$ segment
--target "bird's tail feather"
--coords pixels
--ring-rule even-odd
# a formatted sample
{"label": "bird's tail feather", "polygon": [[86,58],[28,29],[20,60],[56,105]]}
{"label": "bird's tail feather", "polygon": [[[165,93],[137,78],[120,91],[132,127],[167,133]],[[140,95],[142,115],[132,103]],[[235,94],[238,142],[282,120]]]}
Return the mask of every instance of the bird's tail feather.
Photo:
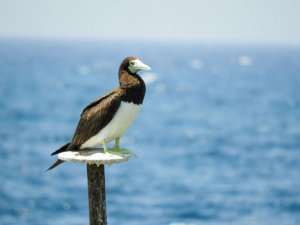
{"label": "bird's tail feather", "polygon": [[67,144],[63,146],[59,149],[52,153],[51,155],[55,155],[60,153],[63,152],[67,151],[68,147],[69,147],[70,143],[67,143]]}
{"label": "bird's tail feather", "polygon": [[[70,145],[70,143],[68,143],[66,144],[51,154],[51,155],[55,155],[60,153],[63,152],[70,150],[68,149]],[[50,170],[63,163],[65,161],[58,159],[55,163],[50,166],[45,172]]]}
{"label": "bird's tail feather", "polygon": [[50,166],[45,172],[46,172],[53,169],[54,168],[59,165],[63,163],[65,161],[58,159],[55,163]]}

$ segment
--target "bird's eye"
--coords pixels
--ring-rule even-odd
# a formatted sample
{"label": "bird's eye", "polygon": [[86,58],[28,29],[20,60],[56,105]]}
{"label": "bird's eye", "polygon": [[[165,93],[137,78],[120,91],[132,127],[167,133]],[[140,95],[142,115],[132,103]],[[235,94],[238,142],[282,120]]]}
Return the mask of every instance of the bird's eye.
{"label": "bird's eye", "polygon": [[128,64],[132,65],[136,64],[132,61]]}

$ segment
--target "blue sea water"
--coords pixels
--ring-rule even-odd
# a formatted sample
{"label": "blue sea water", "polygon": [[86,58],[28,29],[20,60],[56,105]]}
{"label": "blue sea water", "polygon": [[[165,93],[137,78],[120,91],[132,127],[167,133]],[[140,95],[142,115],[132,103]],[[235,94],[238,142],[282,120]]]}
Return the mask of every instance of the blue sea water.
{"label": "blue sea water", "polygon": [[82,109],[91,101],[116,87],[118,83],[117,73],[120,62],[126,55],[136,55],[153,68],[151,72],[141,72],[147,84],[147,93],[140,115],[121,141],[122,146],[132,150],[139,156],[124,163],[106,167],[106,182],[108,223],[112,225],[203,225],[241,225],[293,225],[300,224],[300,48],[279,46],[249,46],[179,43],[52,41],[30,40],[4,40],[0,41],[0,199],[0,225],[20,224],[25,225],[71,225],[88,224],[86,166],[66,162],[51,172],[43,173],[55,159],[49,154],[71,139]]}

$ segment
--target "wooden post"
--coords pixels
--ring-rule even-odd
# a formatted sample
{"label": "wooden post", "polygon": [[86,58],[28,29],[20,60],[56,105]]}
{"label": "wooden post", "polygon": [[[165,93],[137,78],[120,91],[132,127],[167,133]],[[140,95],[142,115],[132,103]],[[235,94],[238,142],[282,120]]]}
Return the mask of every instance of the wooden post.
{"label": "wooden post", "polygon": [[106,204],[105,178],[105,174],[104,165],[100,165],[98,166],[95,164],[87,164],[88,189],[89,207],[89,211],[90,225],[107,225]]}
{"label": "wooden post", "polygon": [[115,163],[119,163],[127,161],[134,153],[126,153],[122,155],[115,155],[103,152],[103,149],[90,149],[85,151],[72,151],[59,153],[58,156],[59,159],[65,161],[77,163],[86,163],[87,165],[88,194],[89,202],[89,209],[90,225],[107,225],[106,204],[105,177],[105,172],[104,168],[105,164],[110,165]]}

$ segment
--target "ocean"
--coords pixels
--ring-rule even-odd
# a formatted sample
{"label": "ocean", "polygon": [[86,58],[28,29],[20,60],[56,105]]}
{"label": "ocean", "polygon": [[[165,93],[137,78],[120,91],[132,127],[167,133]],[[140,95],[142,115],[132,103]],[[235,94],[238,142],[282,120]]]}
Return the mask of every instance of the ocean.
{"label": "ocean", "polygon": [[135,54],[153,70],[140,73],[147,85],[147,92],[141,112],[135,122],[121,140],[121,146],[136,152],[137,158],[132,158],[128,162],[105,167],[108,224],[113,225],[262,225],[300,225],[300,48],[291,46],[251,45],[231,45],[196,43],[174,43],[119,41],[80,41],[0,39],[0,182],[0,225],[7,225],[80,225],[89,223],[88,212],[86,166],[81,164],[65,163],[50,172],[44,172],[57,158],[49,155],[71,139],[83,108],[93,100],[118,86],[118,68],[124,57]]}

